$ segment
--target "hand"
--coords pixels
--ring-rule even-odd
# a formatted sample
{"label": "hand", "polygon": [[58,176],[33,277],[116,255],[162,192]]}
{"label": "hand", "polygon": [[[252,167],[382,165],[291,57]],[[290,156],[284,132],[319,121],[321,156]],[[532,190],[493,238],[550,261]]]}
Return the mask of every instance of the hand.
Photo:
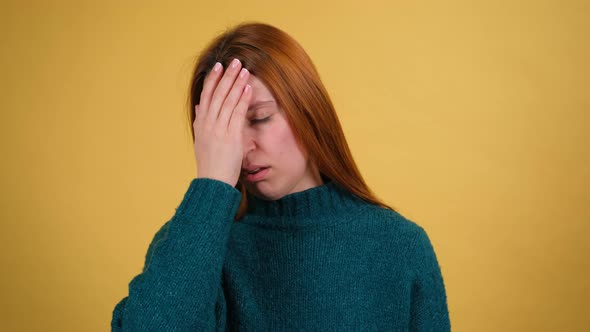
{"label": "hand", "polygon": [[245,68],[241,70],[241,63],[235,58],[222,77],[223,67],[219,64],[219,71],[211,70],[205,79],[200,99],[200,104],[195,106],[196,115],[193,124],[195,139],[194,150],[197,163],[197,170],[198,178],[209,178],[219,180],[235,186],[240,176],[243,156],[242,132],[247,110],[252,96],[252,88],[246,84],[250,74]]}

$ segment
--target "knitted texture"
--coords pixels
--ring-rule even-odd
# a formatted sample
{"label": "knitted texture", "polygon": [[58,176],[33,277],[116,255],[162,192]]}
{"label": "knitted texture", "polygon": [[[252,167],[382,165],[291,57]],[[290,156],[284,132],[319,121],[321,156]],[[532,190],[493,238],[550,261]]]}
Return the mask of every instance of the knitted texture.
{"label": "knitted texture", "polygon": [[114,308],[111,324],[113,332],[140,331],[451,331],[445,287],[437,257],[428,235],[422,227],[396,212],[367,203],[332,182],[287,195],[276,201],[267,201],[248,194],[248,212],[240,221],[233,221],[241,200],[241,192],[224,182],[207,178],[194,178],[174,215],[155,235],[147,251],[143,271],[130,281],[128,295],[119,301]]}

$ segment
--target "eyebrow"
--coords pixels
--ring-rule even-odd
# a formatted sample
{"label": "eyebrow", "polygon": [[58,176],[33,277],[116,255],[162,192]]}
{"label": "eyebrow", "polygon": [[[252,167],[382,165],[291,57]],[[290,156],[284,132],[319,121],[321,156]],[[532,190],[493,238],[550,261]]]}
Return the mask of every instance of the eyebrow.
{"label": "eyebrow", "polygon": [[251,111],[261,106],[267,105],[268,104],[272,104],[276,102],[273,100],[268,100],[266,101],[258,101],[252,104],[248,109],[248,111]]}

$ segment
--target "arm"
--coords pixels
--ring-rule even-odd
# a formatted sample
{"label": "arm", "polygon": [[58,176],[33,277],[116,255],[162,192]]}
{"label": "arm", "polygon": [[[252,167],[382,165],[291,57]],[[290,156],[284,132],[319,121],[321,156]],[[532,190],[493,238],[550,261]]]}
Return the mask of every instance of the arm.
{"label": "arm", "polygon": [[419,227],[412,246],[409,263],[412,276],[410,331],[450,331],[450,322],[448,310],[447,299],[444,282],[435,252],[426,231],[421,227]]}
{"label": "arm", "polygon": [[241,193],[235,188],[224,182],[207,178],[197,178],[192,180],[182,202],[171,219],[156,233],[147,251],[143,271],[134,277],[129,284],[129,294],[118,303],[113,311],[111,326],[113,332],[136,331],[180,331],[213,330],[218,319],[216,313],[220,312],[218,303],[223,294],[221,290],[221,274],[229,232],[241,199]]}

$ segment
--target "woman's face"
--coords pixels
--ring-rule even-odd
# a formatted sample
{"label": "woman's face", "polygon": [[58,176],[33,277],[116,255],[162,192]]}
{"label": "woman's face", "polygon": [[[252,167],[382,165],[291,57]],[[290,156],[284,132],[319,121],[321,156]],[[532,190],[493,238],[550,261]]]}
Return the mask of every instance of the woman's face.
{"label": "woman's face", "polygon": [[[243,129],[243,154],[242,171],[239,178],[245,185],[249,193],[266,200],[276,200],[288,194],[305,190],[322,184],[322,180],[315,166],[309,163],[305,153],[297,144],[284,112],[277,104],[271,93],[260,80],[251,74],[248,82],[252,88],[252,96]],[[255,179],[247,179],[247,172],[243,169],[252,167],[254,164],[269,168],[261,171]]]}

